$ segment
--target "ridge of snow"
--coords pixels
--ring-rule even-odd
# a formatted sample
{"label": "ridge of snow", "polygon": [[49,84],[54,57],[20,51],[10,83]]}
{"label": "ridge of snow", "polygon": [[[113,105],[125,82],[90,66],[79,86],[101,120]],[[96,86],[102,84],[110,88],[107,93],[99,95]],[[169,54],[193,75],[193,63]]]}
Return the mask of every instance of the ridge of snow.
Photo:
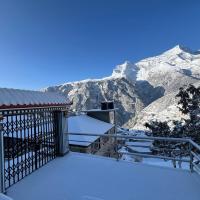
{"label": "ridge of snow", "polygon": [[106,77],[97,79],[94,79],[90,78],[78,81],[74,81],[68,82],[61,84],[62,86],[70,84],[74,85],[73,84],[83,83],[90,82],[95,82],[105,80],[110,80],[114,78],[110,76]]}
{"label": "ridge of snow", "polygon": [[177,73],[184,74],[188,76],[200,77],[200,51],[193,51],[186,47],[180,45],[176,45],[176,46],[170,49],[159,55],[140,60],[139,62],[135,63],[128,61],[116,66],[110,76],[98,79],[88,79],[77,81],[67,82],[60,85],[59,86],[71,85],[90,82],[96,82],[100,81],[111,80],[121,78],[125,78],[133,83],[137,81],[146,80],[152,75],[156,75],[156,74],[161,76],[166,73]]}
{"label": "ridge of snow", "polygon": [[180,45],[176,45],[176,46],[164,52],[163,54],[174,54],[172,55],[178,54],[184,52],[191,53],[191,55],[193,51],[187,47],[182,46]]}
{"label": "ridge of snow", "polygon": [[200,52],[198,51],[193,51],[188,48],[178,45],[173,48],[157,56],[147,58],[140,61],[136,63],[136,66],[140,69],[137,75],[137,80],[148,80],[149,77],[153,74],[159,74],[161,75],[167,72],[174,73],[179,73],[192,76],[200,76]]}
{"label": "ridge of snow", "polygon": [[115,69],[114,69],[112,74],[111,77],[116,78],[120,78],[124,77],[134,82],[136,81],[137,71],[138,73],[138,68],[135,64],[130,62],[131,61],[125,61],[123,64],[119,65],[117,65]]}
{"label": "ridge of snow", "polygon": [[200,51],[196,50],[198,51],[193,51],[193,50],[185,46],[180,45],[176,45],[176,46],[164,52],[163,54],[172,54],[187,53],[192,54],[197,55],[195,54],[200,54]]}
{"label": "ridge of snow", "polygon": [[[73,81],[64,83],[58,86],[72,85],[84,83],[91,82],[96,82],[101,81],[112,80],[116,79],[123,78],[123,77],[133,81],[136,80],[136,77],[138,69],[136,65],[135,67],[135,64],[130,62],[131,61],[126,61],[122,64],[118,65],[115,67],[111,76],[109,76],[97,79],[90,78],[78,81]],[[44,91],[49,88],[47,87],[45,88],[43,88],[42,91]]]}

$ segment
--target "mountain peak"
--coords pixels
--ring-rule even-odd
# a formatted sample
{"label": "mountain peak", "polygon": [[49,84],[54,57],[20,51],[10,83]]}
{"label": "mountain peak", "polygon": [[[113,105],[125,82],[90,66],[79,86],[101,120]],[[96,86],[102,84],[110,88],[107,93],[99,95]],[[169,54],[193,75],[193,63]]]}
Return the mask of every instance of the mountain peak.
{"label": "mountain peak", "polygon": [[133,63],[127,60],[122,64],[118,65],[117,65],[113,71],[112,75],[111,77],[115,78],[119,78],[124,77],[130,81],[133,82],[137,81],[136,80],[137,71],[139,70],[137,66]]}
{"label": "mountain peak", "polygon": [[194,54],[195,55],[196,54],[200,54],[200,51],[194,51],[187,47],[182,45],[177,45],[171,49],[168,50],[163,53],[166,54],[171,54],[175,55],[176,53],[176,55],[181,53],[185,53]]}

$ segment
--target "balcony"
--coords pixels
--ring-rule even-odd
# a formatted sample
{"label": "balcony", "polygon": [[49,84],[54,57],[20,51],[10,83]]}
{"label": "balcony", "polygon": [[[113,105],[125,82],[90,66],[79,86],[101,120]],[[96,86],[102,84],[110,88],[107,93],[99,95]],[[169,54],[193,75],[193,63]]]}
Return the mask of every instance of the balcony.
{"label": "balcony", "polygon": [[51,200],[59,200],[63,199],[72,200],[139,200],[145,200],[149,199],[156,200],[190,200],[199,200],[200,196],[200,177],[196,172],[192,173],[186,170],[174,169],[156,166],[151,166],[140,163],[133,163],[125,161],[117,161],[113,158],[109,158],[93,155],[74,153],[71,152],[63,157],[57,158],[30,175],[21,181],[10,187],[6,194],[16,200],[42,200],[46,199]]}
{"label": "balcony", "polygon": [[[0,156],[0,161],[1,192],[6,192],[6,194],[14,200],[61,200],[65,199],[70,200],[160,200],[200,200],[200,149],[199,145],[186,138],[142,137],[126,135],[119,135],[109,132],[105,134],[83,133],[70,133],[66,131],[66,119],[65,112],[59,111],[63,108],[41,108],[13,110],[3,110],[1,113],[4,117],[1,123],[1,129],[0,146],[2,150]],[[156,166],[145,164],[147,159],[156,159],[166,163],[170,162],[172,167]],[[72,143],[77,145],[76,150],[80,150],[85,153],[68,151]],[[130,161],[124,161],[124,155],[133,159]],[[185,168],[178,168],[179,164],[184,164]],[[91,137],[96,139],[91,141]]]}
{"label": "balcony", "polygon": [[[91,151],[91,153],[84,153],[70,152],[62,157],[58,157],[17,183],[7,189],[7,195],[11,197],[15,200],[45,200],[43,199],[54,200],[64,199],[73,200],[148,200],[190,200],[200,200],[200,177],[198,170],[199,161],[197,160],[198,156],[199,146],[187,139],[140,137],[128,136],[106,135],[103,137],[109,137],[110,144],[107,143],[106,146],[110,145],[110,148],[103,148],[98,151]],[[178,158],[175,153],[171,153],[171,157],[167,156],[146,154],[138,153],[134,152],[130,153],[120,151],[115,145],[121,145],[124,140],[135,140],[146,141],[146,140],[184,143],[190,152],[191,157]],[[152,166],[144,163],[124,161],[120,159],[123,154],[152,158],[181,161],[189,165],[189,170],[159,166]],[[96,133],[90,136],[97,137]],[[92,155],[92,152],[96,152],[96,155]],[[75,133],[70,133],[73,135],[79,135]],[[109,150],[109,154],[104,153]],[[101,142],[106,140],[97,140]],[[88,142],[86,141],[77,141],[80,142]],[[99,147],[100,145],[95,145]],[[112,157],[107,157],[109,155]]]}

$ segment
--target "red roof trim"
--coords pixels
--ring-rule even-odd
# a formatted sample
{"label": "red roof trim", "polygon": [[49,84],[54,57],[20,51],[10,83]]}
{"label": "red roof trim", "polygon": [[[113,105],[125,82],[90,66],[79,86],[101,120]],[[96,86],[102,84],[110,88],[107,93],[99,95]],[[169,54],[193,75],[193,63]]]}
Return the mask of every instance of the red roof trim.
{"label": "red roof trim", "polygon": [[30,104],[26,105],[28,104],[20,105],[21,104],[13,105],[14,104],[9,105],[5,105],[5,104],[0,106],[0,109],[17,109],[21,108],[19,109],[25,108],[29,108],[44,107],[55,107],[53,106],[57,107],[60,106],[64,107],[62,106],[68,106],[72,104],[63,103],[63,104],[56,103],[58,104],[54,103],[56,104]]}

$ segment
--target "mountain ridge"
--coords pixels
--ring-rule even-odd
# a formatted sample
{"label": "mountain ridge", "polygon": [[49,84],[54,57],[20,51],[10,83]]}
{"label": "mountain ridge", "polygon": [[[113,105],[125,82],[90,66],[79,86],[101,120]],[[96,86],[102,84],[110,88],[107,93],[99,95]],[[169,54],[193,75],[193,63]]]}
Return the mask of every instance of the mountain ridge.
{"label": "mountain ridge", "polygon": [[[166,51],[160,55],[146,58],[135,63],[128,61],[116,66],[113,70],[113,72],[110,76],[99,79],[88,79],[80,81],[70,82],[55,86],[48,87],[42,90],[47,91],[59,92],[69,96],[69,98],[74,100],[73,110],[80,111],[84,109],[98,108],[100,101],[109,100],[114,100],[119,110],[118,116],[119,125],[127,125],[131,128],[129,124],[133,126],[136,115],[153,102],[166,95],[177,91],[182,86],[186,84],[194,83],[200,80],[200,51],[193,51],[188,48],[178,45],[173,48]],[[124,119],[119,115],[123,115]]]}

